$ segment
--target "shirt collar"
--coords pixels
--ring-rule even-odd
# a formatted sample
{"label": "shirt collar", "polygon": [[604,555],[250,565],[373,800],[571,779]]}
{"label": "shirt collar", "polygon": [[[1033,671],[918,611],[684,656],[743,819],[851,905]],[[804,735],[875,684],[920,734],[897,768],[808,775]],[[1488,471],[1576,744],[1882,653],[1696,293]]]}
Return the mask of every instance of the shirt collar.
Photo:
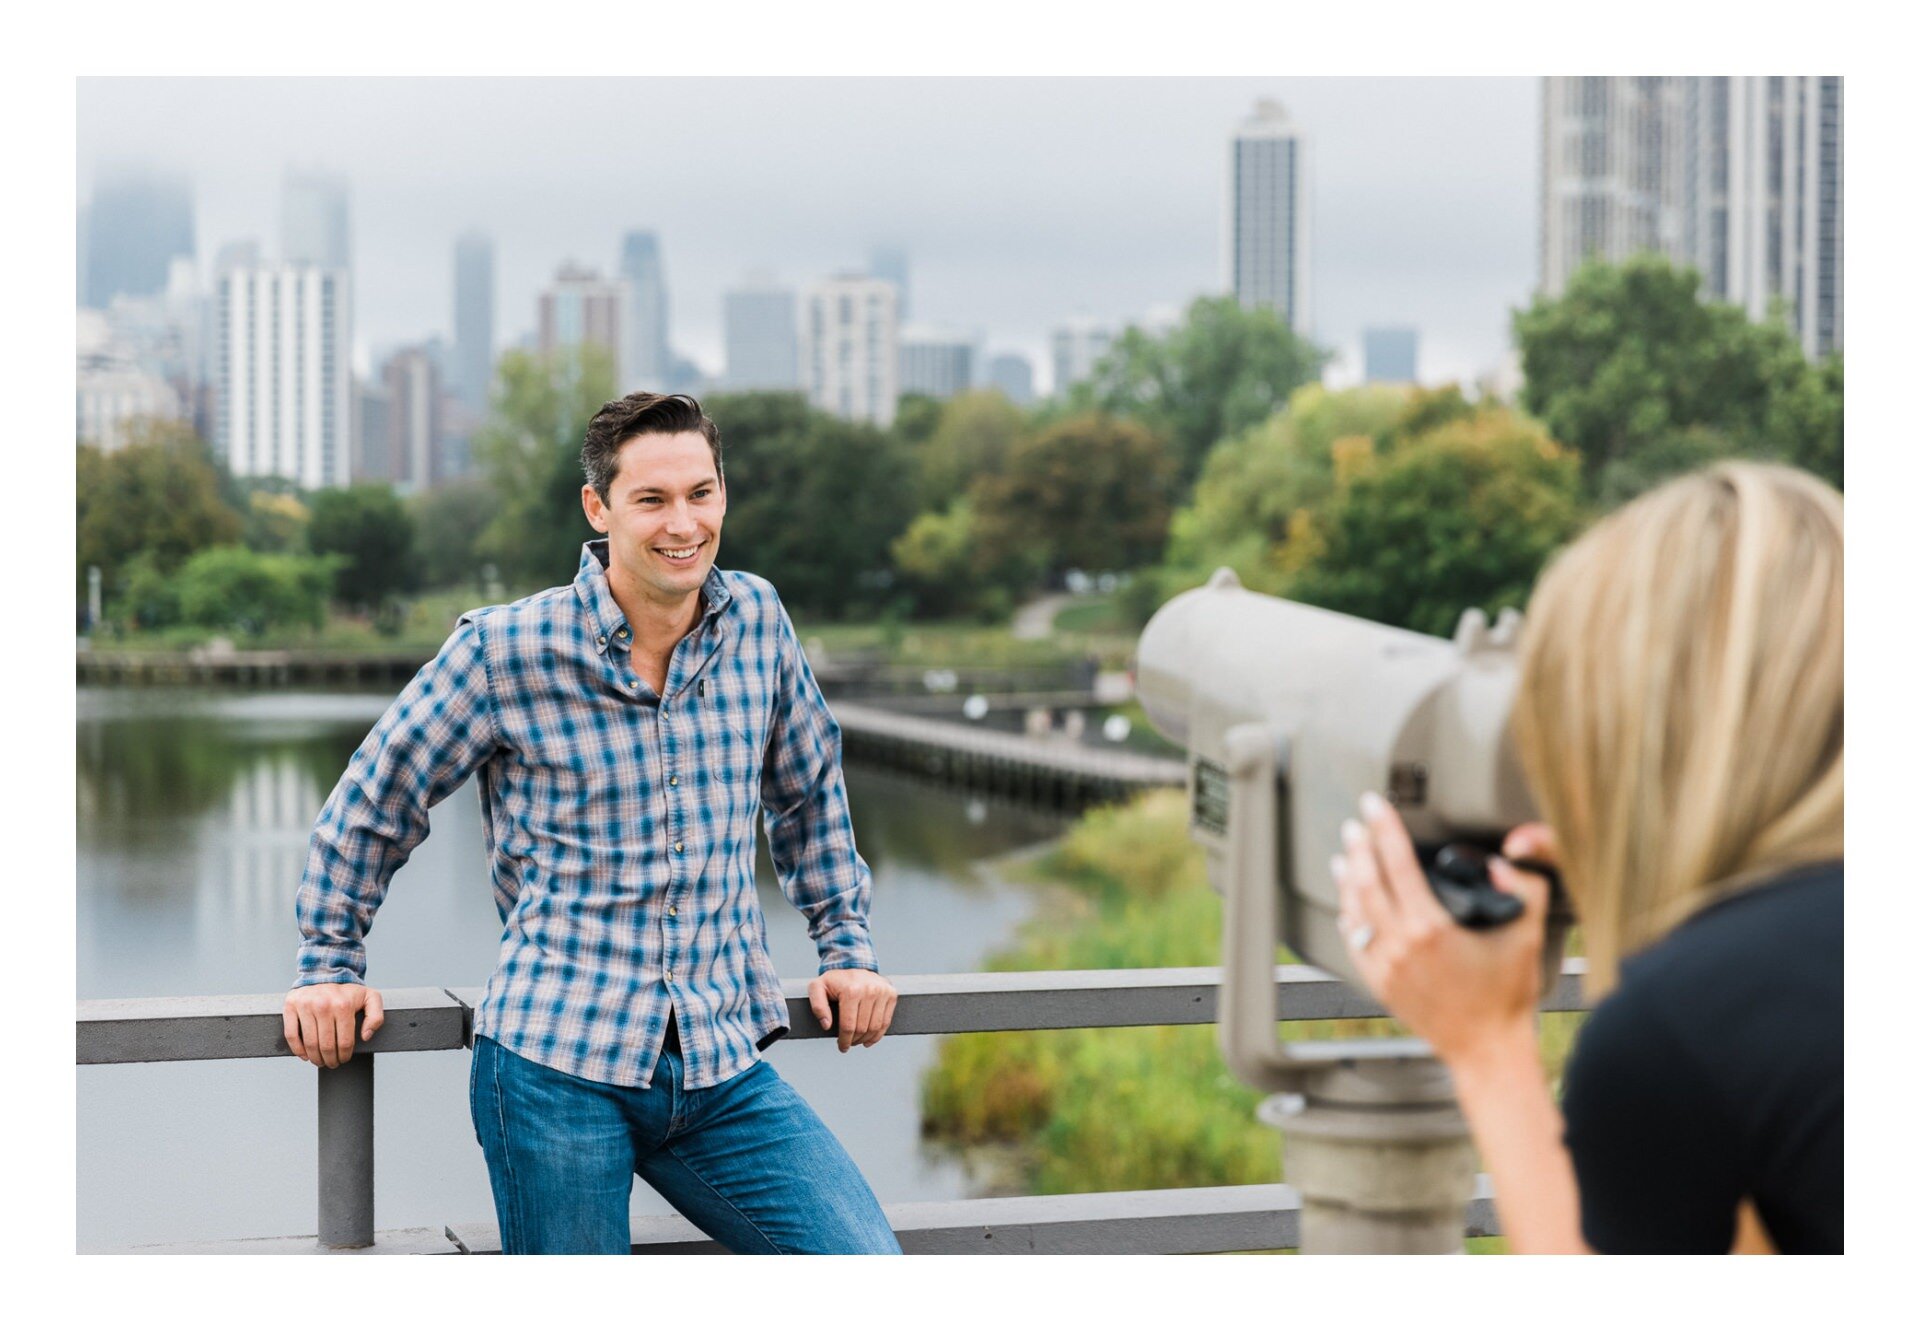
{"label": "shirt collar", "polygon": [[[577,597],[593,621],[597,649],[604,653],[612,645],[630,645],[629,625],[611,591],[607,575],[609,544],[606,539],[584,542],[578,571],[573,584]],[[718,568],[710,568],[702,588],[704,607],[700,623],[709,623],[727,607],[733,596]]]}

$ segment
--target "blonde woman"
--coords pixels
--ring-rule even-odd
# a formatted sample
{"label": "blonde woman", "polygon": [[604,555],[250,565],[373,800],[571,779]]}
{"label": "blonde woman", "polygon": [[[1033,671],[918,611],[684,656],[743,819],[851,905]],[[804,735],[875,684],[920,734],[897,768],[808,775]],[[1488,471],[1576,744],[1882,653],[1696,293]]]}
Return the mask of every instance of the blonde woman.
{"label": "blonde woman", "polygon": [[1334,864],[1350,954],[1375,993],[1449,1065],[1514,1251],[1842,1251],[1842,909],[1843,797],[1842,498],[1826,484],[1786,467],[1733,463],[1680,478],[1610,515],[1564,553],[1543,576],[1529,607],[1514,714],[1516,746],[1544,822],[1515,829],[1504,855],[1556,862],[1581,918],[1595,1008],[1576,1042],[1557,1109],[1543,1072],[1534,1029],[1546,882],[1496,859],[1493,881],[1526,902],[1522,920],[1500,931],[1470,932],[1453,925],[1431,895],[1397,814],[1368,794]]}

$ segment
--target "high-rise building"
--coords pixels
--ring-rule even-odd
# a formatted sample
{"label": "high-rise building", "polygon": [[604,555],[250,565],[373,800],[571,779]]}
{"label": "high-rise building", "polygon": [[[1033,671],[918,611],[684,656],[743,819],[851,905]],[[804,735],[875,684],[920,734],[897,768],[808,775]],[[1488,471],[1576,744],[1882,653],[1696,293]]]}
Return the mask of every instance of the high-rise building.
{"label": "high-rise building", "polygon": [[281,476],[309,489],[345,485],[352,472],[354,402],[350,361],[351,301],[344,270],[303,265],[234,266],[219,274],[214,324],[215,447],[236,477]]}
{"label": "high-rise building", "polygon": [[668,336],[668,302],[659,243],[654,232],[637,230],[626,233],[621,250],[620,279],[625,288],[625,322],[621,346],[621,391],[668,391],[673,368]]}
{"label": "high-rise building", "polygon": [[1368,383],[1417,383],[1417,329],[1402,327],[1376,328],[1363,330],[1364,381]]}
{"label": "high-rise building", "polygon": [[288,170],[283,182],[282,203],[281,259],[288,264],[351,271],[352,263],[349,224],[349,187],[344,177],[320,171]]}
{"label": "high-rise building", "polygon": [[999,391],[1017,406],[1026,406],[1032,402],[1034,394],[1032,365],[1026,356],[1016,353],[1001,353],[990,358],[987,367],[988,384]]}
{"label": "high-rise building", "polygon": [[1310,332],[1310,180],[1304,135],[1277,100],[1259,100],[1252,115],[1235,130],[1229,150],[1224,282],[1244,308],[1271,308],[1293,330],[1305,336]]}
{"label": "high-rise building", "polygon": [[1096,365],[1111,345],[1114,335],[1111,329],[1086,316],[1076,316],[1053,331],[1051,343],[1053,380],[1052,392],[1055,397],[1064,395],[1072,385],[1090,377]]}
{"label": "high-rise building", "polygon": [[429,488],[440,481],[439,460],[442,435],[442,381],[437,363],[426,347],[411,347],[393,354],[383,365],[381,376],[384,391],[387,443],[384,452],[391,471],[383,478],[415,491]]}
{"label": "high-rise building", "polygon": [[898,317],[903,323],[910,318],[909,261],[905,249],[898,246],[880,245],[870,249],[868,268],[869,275],[893,283],[898,290]]}
{"label": "high-rise building", "polygon": [[472,412],[485,412],[492,381],[494,333],[494,256],[491,238],[482,232],[470,231],[456,241],[454,258],[454,352],[450,386],[454,396]]}
{"label": "high-rise building", "polygon": [[806,291],[803,358],[809,399],[816,407],[842,417],[886,427],[892,424],[898,397],[898,289],[892,282],[860,274],[846,274],[821,281]]}
{"label": "high-rise building", "polygon": [[731,391],[784,391],[800,387],[796,302],[793,292],[757,275],[739,288],[725,292],[723,304],[726,359],[723,381]]}
{"label": "high-rise building", "polygon": [[538,294],[538,348],[548,356],[559,350],[589,344],[598,345],[610,353],[617,373],[624,364],[622,350],[624,292],[622,284],[603,280],[597,272],[568,262],[561,265],[550,285]]}
{"label": "high-rise building", "polygon": [[[82,308],[77,313],[76,382],[76,441],[110,453],[124,447],[136,422],[144,420],[177,420],[185,416],[185,405],[175,385],[138,362],[119,341],[110,318],[98,311]],[[130,298],[121,296],[115,303],[123,306]]]}
{"label": "high-rise building", "polygon": [[1842,346],[1843,98],[1840,77],[1582,77],[1548,77],[1543,84],[1541,287],[1547,295],[1560,295],[1573,271],[1590,257],[1616,262],[1638,252],[1653,251],[1701,272],[1703,295],[1740,305],[1759,319],[1776,297],[1786,300],[1800,344],[1809,355],[1822,355]]}
{"label": "high-rise building", "polygon": [[139,173],[115,173],[97,180],[86,216],[83,305],[106,310],[117,295],[143,297],[161,294],[166,288],[171,260],[178,256],[192,257],[195,252],[193,202],[188,184],[178,179]]}
{"label": "high-rise building", "polygon": [[899,387],[902,393],[914,393],[944,399],[968,390],[974,385],[975,339],[963,334],[922,325],[909,325],[901,329]]}

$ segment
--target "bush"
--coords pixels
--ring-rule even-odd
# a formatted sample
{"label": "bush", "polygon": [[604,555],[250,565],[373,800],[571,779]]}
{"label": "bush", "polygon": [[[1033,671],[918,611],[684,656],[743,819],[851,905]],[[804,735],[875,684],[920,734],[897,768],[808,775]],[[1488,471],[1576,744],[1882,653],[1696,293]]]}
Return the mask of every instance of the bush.
{"label": "bush", "polygon": [[219,546],[195,554],[171,580],[180,623],[253,635],[272,627],[305,627],[317,629],[323,625],[335,571],[334,559],[286,554],[262,554],[237,546]]}

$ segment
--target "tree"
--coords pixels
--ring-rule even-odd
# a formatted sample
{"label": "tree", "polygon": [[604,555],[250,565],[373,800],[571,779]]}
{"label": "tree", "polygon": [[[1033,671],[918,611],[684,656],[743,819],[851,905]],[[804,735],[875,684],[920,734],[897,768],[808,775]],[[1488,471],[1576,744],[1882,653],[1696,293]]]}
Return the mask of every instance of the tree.
{"label": "tree", "polygon": [[518,351],[506,352],[498,366],[491,415],[476,436],[474,449],[497,496],[497,506],[476,547],[479,556],[496,562],[504,578],[522,584],[550,585],[570,581],[578,567],[581,543],[597,536],[586,523],[580,500],[583,473],[579,459],[587,425],[600,407],[617,396],[613,359],[603,348],[591,344],[547,356]]}
{"label": "tree", "polygon": [[1070,400],[1076,410],[1093,408],[1136,419],[1170,440],[1179,484],[1184,488],[1199,471],[1209,451],[1219,442],[1269,417],[1299,387],[1317,379],[1329,355],[1295,334],[1270,308],[1245,309],[1231,296],[1197,298],[1188,308],[1181,324],[1162,336],[1134,327],[1126,330],[1097,365],[1091,378],[1074,386]]}
{"label": "tree", "polygon": [[720,559],[724,566],[758,573],[773,581],[791,608],[830,617],[879,611],[894,598],[889,548],[913,518],[916,481],[912,456],[893,433],[818,412],[797,395],[757,393],[714,397],[705,405],[722,430],[728,502]]}
{"label": "tree", "polygon": [[76,476],[77,522],[77,589],[84,590],[88,566],[100,566],[110,587],[132,559],[144,552],[161,573],[170,573],[197,550],[240,538],[242,518],[222,501],[220,473],[208,449],[187,427],[171,422],[146,422],[134,427],[129,444],[108,455],[89,445],[78,446]]}
{"label": "tree", "polygon": [[1465,405],[1457,393],[1426,394],[1380,383],[1335,393],[1310,383],[1294,391],[1283,412],[1243,431],[1212,451],[1186,508],[1172,516],[1164,575],[1150,591],[1160,599],[1200,584],[1222,565],[1236,571],[1243,585],[1261,592],[1279,592],[1287,569],[1311,537],[1310,515],[1334,495],[1334,450],[1348,440],[1362,440],[1374,449],[1387,449],[1412,425],[1439,423]]}
{"label": "tree", "polygon": [[498,507],[498,498],[492,487],[479,477],[465,477],[415,495],[408,505],[415,527],[415,544],[423,585],[437,589],[479,583],[483,561],[478,549],[479,539]]}
{"label": "tree", "polygon": [[[1590,261],[1573,275],[1562,297],[1541,296],[1512,319],[1525,379],[1521,402],[1560,440],[1582,453],[1589,493],[1622,492],[1653,479],[1660,459],[1682,460],[1697,452],[1678,442],[1699,428],[1715,432],[1739,455],[1777,458],[1806,466],[1837,484],[1841,478],[1841,375],[1837,362],[1830,370],[1807,362],[1777,306],[1768,321],[1754,324],[1739,307],[1700,299],[1701,276],[1651,254],[1616,265]],[[1609,480],[1616,463],[1627,469]]]}
{"label": "tree", "polygon": [[990,570],[1029,557],[1049,581],[1069,570],[1128,570],[1152,562],[1162,552],[1171,510],[1176,464],[1164,439],[1138,423],[1096,413],[1069,418],[1033,438],[1015,443],[1002,470],[980,473],[969,493],[983,566]]}
{"label": "tree", "polygon": [[1505,607],[1522,607],[1546,558],[1577,531],[1582,519],[1579,458],[1550,439],[1537,424],[1501,408],[1493,408],[1402,441],[1383,454],[1357,449],[1349,472],[1316,517],[1317,547],[1313,557],[1287,579],[1281,594],[1308,603],[1427,633],[1451,635],[1463,610],[1477,606],[1492,614]]}
{"label": "tree", "polygon": [[975,569],[979,554],[970,504],[964,497],[945,510],[921,512],[889,549],[903,591],[912,599],[914,613],[924,618],[941,618],[982,609],[993,590]]}
{"label": "tree", "polygon": [[976,476],[1000,470],[1026,427],[1022,412],[996,390],[981,390],[957,395],[947,403],[936,428],[918,449],[921,477],[921,506],[928,510],[944,510],[966,493]]}
{"label": "tree", "polygon": [[414,560],[414,527],[412,519],[390,487],[384,484],[359,484],[347,487],[323,490],[314,495],[307,537],[310,550],[318,556],[338,556],[334,595],[350,607],[375,609],[396,594],[418,586],[418,570]]}
{"label": "tree", "polygon": [[265,553],[299,552],[306,548],[307,529],[312,515],[308,507],[290,487],[286,489],[255,488],[245,491],[243,542],[249,549]]}

